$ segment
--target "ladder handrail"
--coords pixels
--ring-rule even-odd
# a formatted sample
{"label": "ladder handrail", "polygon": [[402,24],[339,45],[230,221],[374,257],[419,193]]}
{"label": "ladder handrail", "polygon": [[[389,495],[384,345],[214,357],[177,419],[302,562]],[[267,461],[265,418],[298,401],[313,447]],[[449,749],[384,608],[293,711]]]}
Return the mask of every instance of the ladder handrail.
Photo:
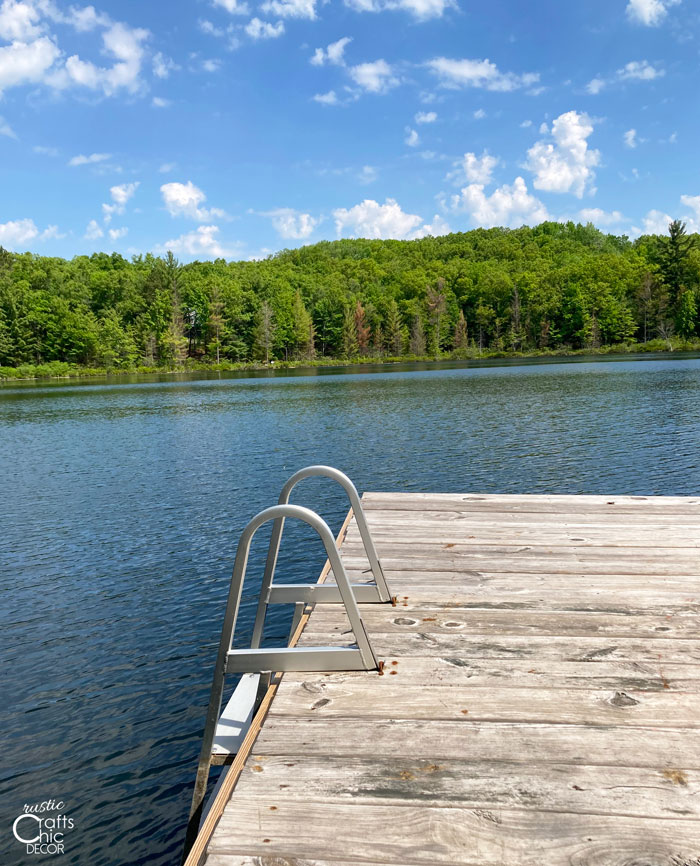
{"label": "ladder handrail", "polygon": [[[379,600],[383,602],[391,601],[391,597],[379,558],[370,533],[357,488],[346,474],[332,467],[324,465],[312,465],[299,470],[289,478],[282,489],[277,504],[288,504],[292,489],[301,481],[310,477],[327,477],[341,485],[347,493],[377,588]],[[258,606],[253,631],[251,646],[258,647],[262,638],[265,617],[276,566],[284,525],[284,517],[276,519],[273,526],[265,569],[262,581]]]}
{"label": "ladder handrail", "polygon": [[261,511],[248,523],[240,537],[235,558],[213,679],[190,814],[185,851],[189,848],[197,831],[209,775],[213,743],[221,708],[228,653],[231,649],[247,566],[250,547],[254,535],[263,524],[271,520],[278,521],[289,517],[301,520],[315,529],[322,541],[354,634],[361,660],[365,670],[377,669],[378,663],[366,633],[359,609],[331,531],[327,523],[310,509],[297,505],[279,504]]}

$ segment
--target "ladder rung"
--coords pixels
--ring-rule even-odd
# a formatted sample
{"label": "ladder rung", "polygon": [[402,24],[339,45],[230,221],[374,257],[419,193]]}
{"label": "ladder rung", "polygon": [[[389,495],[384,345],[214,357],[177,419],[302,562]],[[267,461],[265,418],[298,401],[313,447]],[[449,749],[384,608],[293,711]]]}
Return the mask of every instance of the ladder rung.
{"label": "ladder rung", "polygon": [[249,672],[249,673],[260,673],[264,671],[281,672],[316,672],[354,670],[367,670],[359,649],[344,647],[295,647],[283,649],[273,648],[230,650],[227,655],[226,666],[226,674]]}
{"label": "ladder rung", "polygon": [[[300,602],[311,603],[343,603],[338,587],[332,584],[289,584],[285,585],[272,585],[268,600],[268,604],[284,604]],[[379,589],[375,584],[351,584],[351,588],[357,602],[364,603],[382,602]]]}

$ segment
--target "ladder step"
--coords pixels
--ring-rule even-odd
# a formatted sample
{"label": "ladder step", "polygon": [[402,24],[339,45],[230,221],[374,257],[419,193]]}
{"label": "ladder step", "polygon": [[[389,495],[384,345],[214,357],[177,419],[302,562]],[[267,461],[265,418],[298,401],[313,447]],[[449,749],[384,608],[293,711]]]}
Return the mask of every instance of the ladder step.
{"label": "ladder step", "polygon": [[[332,584],[289,584],[285,585],[272,585],[268,600],[268,604],[286,604],[299,602],[310,603],[343,603],[338,587]],[[350,584],[355,600],[360,603],[379,603],[385,600],[381,598],[379,588],[374,584]]]}
{"label": "ladder step", "polygon": [[280,672],[318,672],[352,670],[364,670],[368,669],[358,648],[332,647],[314,647],[274,648],[231,650],[227,653],[226,666],[226,674],[249,672],[260,673],[265,671]]}
{"label": "ladder step", "polygon": [[243,675],[226,706],[217,724],[212,749],[212,764],[216,765],[224,763],[229,757],[233,756],[238,752],[252,720],[255,707],[260,675],[247,673]]}

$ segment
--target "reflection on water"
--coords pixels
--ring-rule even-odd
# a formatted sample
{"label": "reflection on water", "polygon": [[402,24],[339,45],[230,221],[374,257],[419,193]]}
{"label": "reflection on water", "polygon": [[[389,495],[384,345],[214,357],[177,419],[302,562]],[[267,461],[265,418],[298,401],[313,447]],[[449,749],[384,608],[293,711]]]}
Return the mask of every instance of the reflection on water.
{"label": "reflection on water", "polygon": [[[60,797],[77,825],[66,841],[71,864],[177,864],[228,580],[238,534],[252,514],[274,502],[285,479],[308,463],[327,462],[348,472],[360,489],[390,490],[697,495],[700,484],[700,361],[691,359],[602,362],[418,366],[339,375],[323,369],[290,376],[204,376],[125,384],[16,383],[0,387],[0,467],[4,484],[2,579],[3,760],[0,781],[0,819],[6,831],[25,803]],[[280,577],[315,580],[324,558],[310,531],[292,526],[280,560]],[[298,489],[294,498],[318,509],[337,530],[348,505],[329,483],[314,479]],[[265,548],[262,529],[256,538],[242,612],[240,641],[248,637]],[[24,848],[2,833],[2,864],[26,863]],[[268,628],[270,642],[286,634],[289,614],[275,607]]]}

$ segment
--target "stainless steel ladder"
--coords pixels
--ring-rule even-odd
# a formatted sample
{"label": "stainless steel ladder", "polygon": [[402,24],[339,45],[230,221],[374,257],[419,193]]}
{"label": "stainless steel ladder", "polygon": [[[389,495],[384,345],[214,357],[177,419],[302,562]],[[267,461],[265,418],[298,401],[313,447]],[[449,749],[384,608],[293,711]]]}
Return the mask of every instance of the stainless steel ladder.
{"label": "stainless steel ladder", "polygon": [[[392,601],[388,586],[368,528],[357,490],[348,477],[330,466],[310,466],[292,475],[283,488],[277,504],[257,514],[244,529],[237,548],[215,668],[185,843],[183,863],[198,833],[211,765],[230,752],[228,746],[216,754],[214,749],[217,738],[222,742],[240,742],[259,702],[269,684],[272,672],[305,671],[375,670],[379,667],[358,608],[358,602],[383,603]],[[348,495],[374,579],[375,584],[350,584],[332,533],[326,522],[310,509],[289,503],[290,492],[300,480],[315,476],[324,476],[338,482]],[[295,603],[295,625],[299,622],[306,605],[318,603],[343,603],[354,638],[354,646],[260,648],[268,604]],[[312,527],[322,540],[336,585],[312,584],[275,585],[273,581],[286,517],[298,519]],[[250,648],[232,650],[232,645],[252,539],[259,528],[268,521],[274,521]],[[243,674],[241,681],[220,719],[225,678],[227,674]]]}

